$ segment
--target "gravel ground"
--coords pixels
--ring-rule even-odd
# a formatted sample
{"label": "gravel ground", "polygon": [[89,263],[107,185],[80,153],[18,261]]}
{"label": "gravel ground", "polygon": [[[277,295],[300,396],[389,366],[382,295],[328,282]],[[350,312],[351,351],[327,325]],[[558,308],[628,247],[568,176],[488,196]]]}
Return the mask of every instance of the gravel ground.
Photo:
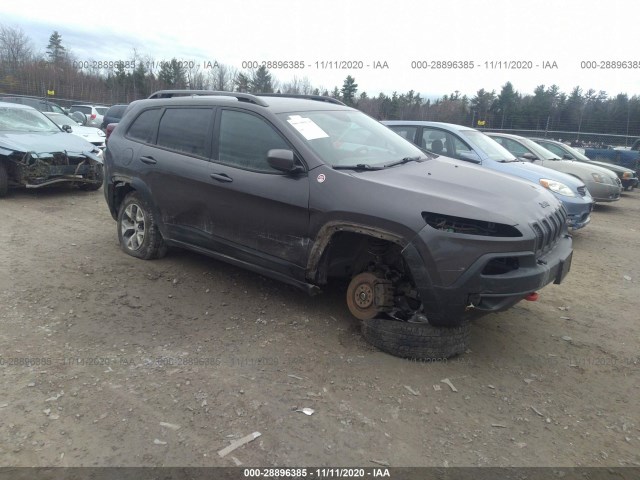
{"label": "gravel ground", "polygon": [[[627,193],[616,204],[596,206],[591,226],[575,233],[573,268],[563,285],[543,288],[537,302],[522,302],[507,312],[489,315],[473,324],[467,353],[445,362],[411,362],[376,351],[361,338],[357,321],[349,316],[339,287],[313,298],[280,283],[190,252],[173,250],[162,260],[144,262],[120,252],[115,227],[101,193],[61,190],[16,192],[0,201],[0,466],[350,466],[640,466],[639,340],[640,285],[640,192]],[[223,458],[216,452],[253,431],[262,435]],[[313,408],[312,416],[297,410]]]}

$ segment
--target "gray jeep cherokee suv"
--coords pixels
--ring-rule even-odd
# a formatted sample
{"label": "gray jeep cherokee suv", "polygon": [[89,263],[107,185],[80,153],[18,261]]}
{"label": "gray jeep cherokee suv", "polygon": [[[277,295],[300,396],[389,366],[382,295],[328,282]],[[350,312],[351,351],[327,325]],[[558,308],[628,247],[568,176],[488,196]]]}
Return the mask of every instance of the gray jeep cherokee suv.
{"label": "gray jeep cherokee suv", "polygon": [[331,98],[254,95],[225,92],[204,92],[204,96],[162,95],[132,103],[111,136],[105,159],[105,197],[116,225],[121,247],[127,254],[144,259],[160,258],[170,246],[188,248],[315,293],[332,278],[341,277],[349,280],[346,302],[351,313],[361,321],[365,339],[389,353],[414,358],[446,357],[463,352],[469,329],[467,319],[476,314],[505,310],[524,298],[535,299],[537,290],[551,282],[560,283],[570,268],[572,249],[563,206],[542,187],[461,161],[427,154],[368,116]]}

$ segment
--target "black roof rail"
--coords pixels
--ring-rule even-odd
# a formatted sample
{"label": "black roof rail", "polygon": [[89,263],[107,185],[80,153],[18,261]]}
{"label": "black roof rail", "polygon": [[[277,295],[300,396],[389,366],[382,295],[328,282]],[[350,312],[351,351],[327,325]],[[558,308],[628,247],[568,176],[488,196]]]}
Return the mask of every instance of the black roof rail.
{"label": "black roof rail", "polygon": [[348,106],[336,98],[318,95],[298,94],[267,93],[260,93],[256,96],[265,97],[276,97],[293,98],[306,99],[331,103],[339,105]]}
{"label": "black roof rail", "polygon": [[183,96],[224,96],[236,98],[237,100],[242,102],[253,103],[260,106],[267,107],[268,105],[265,101],[251,94],[246,93],[206,90],[191,90],[182,89],[178,90],[164,90],[156,91],[147,98],[149,99],[169,98]]}

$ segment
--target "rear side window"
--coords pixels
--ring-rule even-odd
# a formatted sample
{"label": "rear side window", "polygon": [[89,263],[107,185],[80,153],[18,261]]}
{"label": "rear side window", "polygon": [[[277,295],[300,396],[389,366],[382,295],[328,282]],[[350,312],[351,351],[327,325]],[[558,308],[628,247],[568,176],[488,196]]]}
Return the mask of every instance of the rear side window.
{"label": "rear side window", "polygon": [[107,107],[96,107],[95,109],[99,115],[105,116],[104,115],[108,109]]}
{"label": "rear side window", "polygon": [[206,156],[207,145],[211,143],[209,135],[212,118],[212,109],[208,108],[169,108],[165,112],[161,119],[158,134],[157,145],[181,152],[199,156]]}
{"label": "rear side window", "polygon": [[229,110],[223,110],[221,119],[220,132],[219,155],[218,162],[241,168],[269,173],[280,173],[269,165],[267,161],[267,154],[270,149],[287,149],[291,148],[273,127],[265,121],[253,115],[241,112]]}
{"label": "rear side window", "polygon": [[146,143],[152,143],[154,139],[157,128],[158,121],[160,117],[161,111],[160,109],[151,109],[143,112],[137,117],[131,125],[127,133],[128,138],[140,141]]}

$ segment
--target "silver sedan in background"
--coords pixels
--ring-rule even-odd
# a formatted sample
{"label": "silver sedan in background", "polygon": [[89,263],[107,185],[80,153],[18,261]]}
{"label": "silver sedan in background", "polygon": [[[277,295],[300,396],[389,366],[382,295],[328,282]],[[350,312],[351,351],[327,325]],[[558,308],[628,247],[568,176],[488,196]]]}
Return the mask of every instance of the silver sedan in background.
{"label": "silver sedan in background", "polygon": [[617,176],[611,171],[605,168],[572,160],[563,160],[554,153],[544,148],[530,139],[516,135],[500,133],[487,132],[486,134],[500,144],[514,155],[520,158],[542,166],[566,173],[582,180],[596,202],[611,202],[619,200],[622,186]]}

